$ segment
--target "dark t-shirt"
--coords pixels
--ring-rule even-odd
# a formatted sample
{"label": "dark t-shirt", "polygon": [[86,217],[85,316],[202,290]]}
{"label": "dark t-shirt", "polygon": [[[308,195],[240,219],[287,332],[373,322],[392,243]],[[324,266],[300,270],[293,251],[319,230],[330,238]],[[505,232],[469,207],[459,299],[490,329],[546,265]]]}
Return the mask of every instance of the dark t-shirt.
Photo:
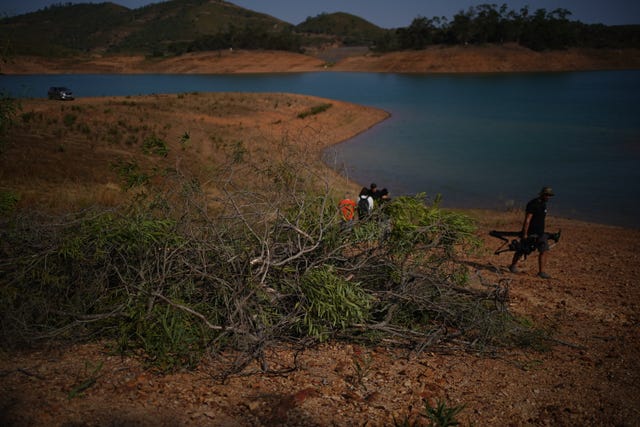
{"label": "dark t-shirt", "polygon": [[544,233],[545,227],[545,221],[547,210],[546,202],[540,198],[536,198],[528,202],[526,209],[526,214],[532,214],[532,216],[527,232],[528,235],[536,234],[536,235],[540,236]]}

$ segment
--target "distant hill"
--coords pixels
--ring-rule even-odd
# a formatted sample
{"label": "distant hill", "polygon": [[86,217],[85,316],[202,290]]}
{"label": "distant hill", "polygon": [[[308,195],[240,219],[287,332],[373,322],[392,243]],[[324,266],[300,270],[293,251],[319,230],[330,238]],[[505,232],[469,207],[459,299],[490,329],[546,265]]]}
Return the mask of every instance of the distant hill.
{"label": "distant hill", "polygon": [[[12,53],[52,56],[97,52],[142,53],[160,53],[185,49],[201,39],[214,36],[238,34],[249,29],[254,34],[292,32],[293,25],[267,15],[251,11],[222,0],[172,0],[132,10],[112,3],[90,4],[68,4],[51,6],[39,11],[0,20],[0,39],[8,41]],[[233,36],[224,47],[233,47]]]}
{"label": "distant hill", "polygon": [[300,33],[314,34],[339,38],[342,43],[348,46],[367,46],[372,44],[377,40],[384,36],[389,30],[385,30],[357,16],[341,12],[327,14],[326,12],[315,17],[309,17],[303,22],[296,26],[296,30]]}
{"label": "distant hill", "polygon": [[131,21],[131,11],[124,7],[111,3],[100,4],[80,4],[64,6],[55,6],[39,11],[10,18],[6,18],[0,21],[0,39],[4,40],[9,46],[10,53],[19,54],[52,55],[65,55],[97,49],[103,50],[123,36],[123,30]]}
{"label": "distant hill", "polygon": [[[432,45],[463,46],[504,45],[512,42],[536,51],[563,50],[573,47],[615,49],[640,47],[640,25],[620,26],[588,25],[569,20],[570,10],[559,9],[549,12],[544,9],[530,12],[526,7],[518,12],[491,4],[483,4],[458,13],[451,19],[416,17],[408,27],[390,30],[381,28],[357,16],[340,12],[310,17],[296,26],[271,16],[249,10],[223,0],[170,0],[136,9],[131,9],[111,3],[89,4],[60,4],[32,13],[0,19],[0,58],[22,55],[31,55],[53,58],[100,54],[139,54],[155,57],[175,56],[191,52],[237,49],[254,50],[277,50],[320,55],[332,50],[326,60],[333,62],[343,56],[345,48],[383,52],[424,49]],[[336,47],[343,50],[335,54]]]}

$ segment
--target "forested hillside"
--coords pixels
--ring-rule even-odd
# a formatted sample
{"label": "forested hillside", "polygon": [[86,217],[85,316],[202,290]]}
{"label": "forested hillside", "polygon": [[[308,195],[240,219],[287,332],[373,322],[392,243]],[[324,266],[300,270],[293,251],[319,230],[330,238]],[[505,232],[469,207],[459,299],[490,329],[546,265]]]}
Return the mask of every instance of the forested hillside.
{"label": "forested hillside", "polygon": [[274,17],[242,8],[222,0],[172,0],[132,10],[112,3],[88,4],[59,4],[36,12],[0,20],[0,39],[4,41],[3,48],[14,55],[35,55],[49,57],[72,56],[89,53],[110,54],[141,54],[157,57],[179,55],[190,52],[235,49],[279,50],[303,53],[309,49],[327,46],[363,46],[378,52],[423,49],[432,45],[475,45],[515,43],[536,51],[577,48],[631,48],[640,46],[640,25],[610,26],[599,24],[585,24],[571,19],[571,11],[559,8],[554,10],[522,8],[518,11],[509,9],[507,5],[481,4],[459,12],[452,17],[417,17],[406,27],[385,30],[359,17],[341,12],[310,17],[296,26]]}
{"label": "forested hillside", "polygon": [[571,20],[571,11],[561,8],[550,11],[544,9],[530,10],[527,6],[518,11],[511,10],[504,4],[498,8],[495,4],[482,4],[457,13],[450,20],[445,17],[416,17],[407,28],[400,28],[389,34],[376,45],[377,50],[387,51],[409,49],[422,49],[432,44],[461,45],[501,44],[513,42],[537,51],[575,47],[606,48],[619,48],[638,47],[640,43],[640,25],[606,27],[602,24],[590,25]]}

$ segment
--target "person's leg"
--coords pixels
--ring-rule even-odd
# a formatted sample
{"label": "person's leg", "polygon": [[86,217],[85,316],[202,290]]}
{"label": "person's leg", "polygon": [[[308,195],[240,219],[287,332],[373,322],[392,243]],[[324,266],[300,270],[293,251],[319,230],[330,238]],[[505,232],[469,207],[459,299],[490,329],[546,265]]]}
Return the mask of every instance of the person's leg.
{"label": "person's leg", "polygon": [[517,273],[518,271],[517,267],[517,263],[519,260],[521,256],[522,255],[518,252],[515,252],[510,266],[509,265],[509,270],[514,273]]}
{"label": "person's leg", "polygon": [[538,261],[539,273],[541,275],[545,273],[545,269],[547,256],[548,251],[543,251],[541,252],[540,252]]}
{"label": "person's leg", "polygon": [[546,279],[551,277],[545,271],[548,254],[549,247],[546,234],[545,236],[538,240],[538,246],[539,255],[538,262],[538,270],[539,268],[538,276]]}

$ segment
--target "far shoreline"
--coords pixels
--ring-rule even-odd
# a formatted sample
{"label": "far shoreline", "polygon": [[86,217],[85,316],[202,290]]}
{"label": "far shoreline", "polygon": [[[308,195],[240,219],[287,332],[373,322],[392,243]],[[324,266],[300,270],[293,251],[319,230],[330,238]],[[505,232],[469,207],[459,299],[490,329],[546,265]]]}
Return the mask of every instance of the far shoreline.
{"label": "far shoreline", "polygon": [[[4,75],[40,74],[220,74],[334,72],[408,73],[459,74],[518,73],[550,73],[631,70],[640,69],[640,50],[632,49],[613,51],[606,50],[585,52],[576,50],[538,53],[516,46],[483,46],[479,47],[436,47],[414,52],[395,52],[383,55],[368,54],[348,57],[329,67],[317,58],[307,55],[262,51],[257,52],[241,51],[221,53],[206,52],[159,60],[133,56],[109,56],[78,59],[62,59],[54,61],[33,57],[15,57],[0,68]],[[370,126],[343,140],[334,141],[331,145],[342,144],[389,118],[391,113],[385,112],[386,116]],[[629,228],[629,226],[598,220],[598,224]],[[323,161],[323,165],[334,173],[340,173]],[[361,185],[345,176],[355,187]],[[447,57],[449,61],[445,68],[443,57]],[[540,61],[545,63],[547,67],[540,67]]]}
{"label": "far shoreline", "polygon": [[88,55],[80,57],[51,58],[15,55],[0,65],[0,73],[7,75],[32,74],[230,74],[257,73],[337,72],[418,73],[504,73],[626,70],[640,69],[640,49],[574,49],[538,52],[513,44],[500,45],[468,46],[432,46],[423,50],[382,53],[358,53],[343,57],[336,62],[327,62],[318,56],[282,51],[251,51],[241,50],[196,52],[173,57],[151,58],[141,55]]}

